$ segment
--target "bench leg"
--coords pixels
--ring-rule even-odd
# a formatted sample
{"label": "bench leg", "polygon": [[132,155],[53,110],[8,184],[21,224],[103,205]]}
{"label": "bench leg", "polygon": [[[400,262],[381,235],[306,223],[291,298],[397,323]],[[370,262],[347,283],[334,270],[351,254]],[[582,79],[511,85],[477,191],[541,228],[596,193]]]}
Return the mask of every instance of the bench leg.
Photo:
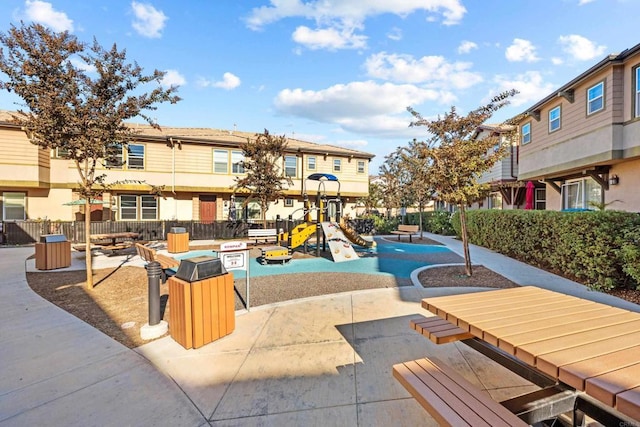
{"label": "bench leg", "polygon": [[412,241],[412,234],[409,234],[409,239],[411,243]]}

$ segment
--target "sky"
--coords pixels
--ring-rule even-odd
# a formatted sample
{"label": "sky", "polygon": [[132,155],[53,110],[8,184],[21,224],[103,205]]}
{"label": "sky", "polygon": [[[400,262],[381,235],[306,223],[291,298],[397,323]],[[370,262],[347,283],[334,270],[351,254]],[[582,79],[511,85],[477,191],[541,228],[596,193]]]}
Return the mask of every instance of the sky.
{"label": "sky", "polygon": [[[166,72],[162,85],[179,85],[180,103],[160,105],[151,115],[162,126],[215,128],[260,133],[265,129],[273,134],[363,151],[376,155],[370,166],[370,174],[377,174],[385,156],[414,139],[425,140],[428,136],[424,127],[409,127],[413,117],[406,111],[409,106],[426,118],[435,118],[455,107],[461,115],[488,102],[493,95],[513,88],[520,92],[510,103],[489,121],[496,124],[520,113],[607,56],[639,44],[637,19],[640,14],[640,0],[181,0],[49,0],[0,0],[0,32],[5,33],[15,24],[37,22],[57,31],[68,31],[89,44],[94,38],[107,49],[114,44],[149,73],[156,69]],[[0,109],[16,110],[20,100],[4,91],[0,95]]]}

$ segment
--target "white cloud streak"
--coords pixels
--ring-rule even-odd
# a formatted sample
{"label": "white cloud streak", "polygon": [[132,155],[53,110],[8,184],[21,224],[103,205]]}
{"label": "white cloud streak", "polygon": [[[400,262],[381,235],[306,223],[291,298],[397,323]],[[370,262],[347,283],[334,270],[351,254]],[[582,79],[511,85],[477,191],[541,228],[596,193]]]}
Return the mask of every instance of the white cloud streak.
{"label": "white cloud streak", "polygon": [[168,18],[161,10],[158,10],[150,4],[133,1],[131,4],[132,9],[135,17],[132,25],[136,32],[144,37],[151,38],[160,38],[162,35],[162,31]]}
{"label": "white cloud streak", "polygon": [[177,70],[169,69],[161,80],[160,83],[162,86],[168,88],[174,86],[183,86],[187,83],[185,77],[180,74]]}
{"label": "white cloud streak", "polygon": [[458,54],[465,54],[469,53],[473,50],[478,49],[478,45],[474,42],[464,40],[459,46],[457,50]]}
{"label": "white cloud streak", "polygon": [[536,48],[530,41],[518,38],[515,38],[510,46],[506,49],[505,54],[506,59],[511,62],[534,62],[540,59],[536,56]]}
{"label": "white cloud streak", "polygon": [[561,46],[564,52],[568,54],[572,59],[583,61],[590,60],[603,55],[607,47],[603,45],[598,45],[595,43],[582,36],[573,34],[575,35],[560,36],[558,42]]}
{"label": "white cloud streak", "polygon": [[46,26],[57,32],[62,32],[64,31],[73,32],[74,29],[73,22],[64,12],[56,11],[51,3],[38,0],[27,0],[25,3],[25,13],[27,18],[32,21]]}
{"label": "white cloud streak", "polygon": [[235,89],[241,85],[241,79],[232,73],[228,72],[224,72],[222,80],[214,81],[203,78],[198,79],[197,85],[201,87],[214,87],[229,90]]}

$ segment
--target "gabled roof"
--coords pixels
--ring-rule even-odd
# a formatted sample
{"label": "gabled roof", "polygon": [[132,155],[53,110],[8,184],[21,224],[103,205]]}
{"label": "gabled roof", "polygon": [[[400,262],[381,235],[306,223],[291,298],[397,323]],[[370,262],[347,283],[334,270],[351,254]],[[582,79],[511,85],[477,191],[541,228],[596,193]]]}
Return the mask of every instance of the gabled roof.
{"label": "gabled roof", "polygon": [[[209,128],[197,128],[163,127],[157,129],[147,124],[137,124],[133,123],[129,125],[138,132],[136,139],[154,141],[172,141],[182,143],[192,143],[232,147],[239,147],[248,141],[246,139],[255,139],[256,133]],[[340,147],[328,144],[319,144],[292,138],[287,138],[288,151],[295,151],[323,155],[351,156],[371,160],[375,155],[366,152]],[[17,126],[13,121],[13,117],[19,114],[12,111],[0,110],[0,124],[7,126]]]}

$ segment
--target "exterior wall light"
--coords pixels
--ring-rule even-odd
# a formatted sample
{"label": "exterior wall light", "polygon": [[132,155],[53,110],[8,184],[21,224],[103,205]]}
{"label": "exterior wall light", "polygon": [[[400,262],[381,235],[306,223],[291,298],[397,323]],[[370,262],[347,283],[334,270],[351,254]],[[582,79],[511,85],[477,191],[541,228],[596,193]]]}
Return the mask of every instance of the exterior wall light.
{"label": "exterior wall light", "polygon": [[618,185],[619,183],[619,178],[618,176],[614,174],[609,179],[609,185]]}

